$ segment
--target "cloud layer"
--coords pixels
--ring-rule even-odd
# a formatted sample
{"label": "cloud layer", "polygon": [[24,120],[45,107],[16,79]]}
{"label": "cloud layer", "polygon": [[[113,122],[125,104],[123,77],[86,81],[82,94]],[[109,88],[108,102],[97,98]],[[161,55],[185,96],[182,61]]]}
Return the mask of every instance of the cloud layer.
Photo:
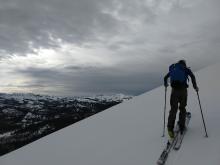
{"label": "cloud layer", "polygon": [[35,92],[53,94],[71,95],[103,93],[116,93],[120,92],[130,94],[139,94],[160,84],[169,64],[184,57],[192,67],[194,71],[209,64],[220,60],[220,32],[219,28],[220,24],[219,12],[220,2],[217,0],[197,0],[193,1],[187,0],[115,0],[111,1],[107,0],[40,0],[36,1],[32,0],[0,0],[0,48],[1,90],[5,92],[23,92]]}

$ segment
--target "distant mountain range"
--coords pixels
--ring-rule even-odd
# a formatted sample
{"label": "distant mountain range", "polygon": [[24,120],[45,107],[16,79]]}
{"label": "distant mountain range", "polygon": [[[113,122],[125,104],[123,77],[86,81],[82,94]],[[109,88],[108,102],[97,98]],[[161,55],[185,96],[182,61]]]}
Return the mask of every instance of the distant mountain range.
{"label": "distant mountain range", "polygon": [[38,139],[42,137],[67,126],[88,117],[104,110],[122,102],[128,100],[132,98],[132,96],[126,96],[122,94],[118,94],[109,96],[105,95],[101,95],[89,97],[59,97],[53,96],[32,94],[30,93],[26,94],[20,93],[10,94],[0,93],[0,156],[14,150]]}

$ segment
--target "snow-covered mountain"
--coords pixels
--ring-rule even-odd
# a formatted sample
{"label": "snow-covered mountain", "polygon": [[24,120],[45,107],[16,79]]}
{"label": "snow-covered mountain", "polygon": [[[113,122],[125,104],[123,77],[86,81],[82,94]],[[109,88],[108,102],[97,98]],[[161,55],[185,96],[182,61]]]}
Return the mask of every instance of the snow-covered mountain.
{"label": "snow-covered mountain", "polygon": [[121,94],[113,95],[104,95],[85,97],[59,97],[43,95],[17,93],[15,94],[8,94],[0,93],[0,123],[1,127],[0,132],[0,156],[4,154],[12,151],[36,140],[42,137],[65,127],[88,117],[104,110],[120,103],[131,98],[131,96],[126,96]]}
{"label": "snow-covered mountain", "polygon": [[68,97],[60,96],[56,96],[44,95],[29,93],[14,93],[10,94],[4,93],[0,93],[0,97],[2,97],[10,99],[12,98],[19,101],[28,100],[36,100],[34,101],[41,100],[58,100],[62,99],[69,100],[81,100],[90,102],[90,100],[108,101],[121,101],[128,100],[132,98],[132,96],[121,94],[103,95],[85,96],[66,96]]}
{"label": "snow-covered mountain", "polygon": [[[164,97],[164,87],[159,87],[151,91],[136,97],[128,101],[117,105],[107,110],[45,137],[35,142],[6,155],[2,156],[0,160],[1,165],[37,165],[41,164],[50,165],[67,165],[71,164],[82,165],[154,165],[156,162],[165,144],[167,135],[165,139],[161,137],[162,133]],[[220,119],[219,103],[220,93],[220,64],[217,64],[203,69],[196,73],[198,84],[200,88],[200,95],[205,119],[209,136],[209,138],[205,138],[200,111],[196,94],[192,88],[189,89],[188,109],[192,114],[192,118],[190,122],[188,131],[184,139],[181,149],[178,151],[172,151],[167,161],[167,165],[220,165],[220,131],[219,127]]]}

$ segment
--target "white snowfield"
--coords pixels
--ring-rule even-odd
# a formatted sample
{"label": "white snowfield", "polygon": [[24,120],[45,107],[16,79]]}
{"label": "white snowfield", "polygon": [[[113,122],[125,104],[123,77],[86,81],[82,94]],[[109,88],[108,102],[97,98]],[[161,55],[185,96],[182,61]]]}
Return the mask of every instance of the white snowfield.
{"label": "white snowfield", "polygon": [[[165,144],[167,137],[162,138],[163,115],[164,99],[164,87],[160,87],[116,106],[68,127],[45,137],[15,151],[1,157],[0,160],[0,165],[156,165],[156,162]],[[197,80],[200,91],[201,101],[208,132],[210,138],[205,138],[199,106],[196,93],[192,88],[189,88],[188,110],[193,114],[190,122],[188,131],[184,138],[182,146],[179,151],[171,151],[166,164],[169,165],[220,165],[220,105],[220,63],[215,65],[205,68],[196,73]],[[169,101],[167,101],[168,105],[167,110],[167,115],[169,108]]]}

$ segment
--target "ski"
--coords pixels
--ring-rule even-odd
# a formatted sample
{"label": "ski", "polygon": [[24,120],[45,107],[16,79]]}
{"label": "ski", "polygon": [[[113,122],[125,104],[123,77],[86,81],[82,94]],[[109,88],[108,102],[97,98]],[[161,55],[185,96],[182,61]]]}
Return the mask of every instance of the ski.
{"label": "ski", "polygon": [[157,165],[163,165],[165,164],[169,154],[172,148],[176,150],[178,150],[180,147],[182,143],[183,138],[186,131],[188,125],[191,118],[191,113],[189,112],[187,112],[186,117],[186,128],[183,134],[181,136],[179,132],[179,128],[178,123],[176,126],[174,130],[175,134],[174,138],[172,140],[168,140],[168,141],[165,148],[164,149],[161,154],[157,162]]}
{"label": "ski", "polygon": [[157,162],[157,165],[164,165],[166,161],[171,150],[176,143],[177,138],[178,136],[179,128],[177,125],[175,128],[175,135],[173,139],[169,139],[167,142],[166,146],[162,152]]}
{"label": "ski", "polygon": [[182,144],[183,139],[185,134],[187,130],[188,125],[191,118],[191,113],[189,112],[187,112],[186,116],[185,129],[183,133],[184,134],[180,134],[180,132],[177,137],[176,142],[173,147],[174,150],[179,150]]}
{"label": "ski", "polygon": [[175,139],[175,137],[172,142],[169,141],[169,139],[165,148],[162,152],[157,162],[157,165],[164,165],[168,157],[168,155],[174,143]]}

